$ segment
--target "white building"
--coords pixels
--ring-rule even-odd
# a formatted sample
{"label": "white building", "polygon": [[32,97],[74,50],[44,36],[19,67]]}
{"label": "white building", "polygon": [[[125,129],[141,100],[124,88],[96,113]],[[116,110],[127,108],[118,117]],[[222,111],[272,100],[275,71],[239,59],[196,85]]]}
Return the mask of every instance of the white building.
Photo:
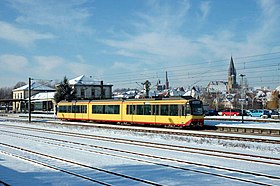
{"label": "white building", "polygon": [[33,106],[33,110],[41,112],[41,111],[45,112],[54,111],[54,104],[55,106],[54,98],[55,92],[41,92],[36,94],[32,96],[31,97],[31,101]]}
{"label": "white building", "polygon": [[[28,110],[28,95],[29,84],[25,85],[16,89],[12,90],[13,94],[13,98],[14,100],[18,100],[20,101],[13,102],[13,112],[24,112]],[[31,88],[31,96],[35,96],[34,95],[39,93],[42,92],[46,93],[55,92],[55,89],[52,88],[45,85],[40,84],[36,82],[32,82],[30,86]]]}
{"label": "white building", "polygon": [[103,84],[103,81],[99,81],[94,79],[91,77],[87,77],[84,75],[82,75],[70,80],[69,81],[69,85],[75,90],[77,99],[107,99],[112,98],[112,86],[114,85],[108,84]]}

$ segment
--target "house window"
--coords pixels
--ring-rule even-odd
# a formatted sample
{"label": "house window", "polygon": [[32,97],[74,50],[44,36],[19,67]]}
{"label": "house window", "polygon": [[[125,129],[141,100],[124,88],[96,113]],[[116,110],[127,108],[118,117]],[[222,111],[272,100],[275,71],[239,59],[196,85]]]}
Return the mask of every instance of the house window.
{"label": "house window", "polygon": [[92,98],[95,98],[95,91],[93,87],[91,90],[91,94]]}
{"label": "house window", "polygon": [[84,88],[81,88],[81,98],[85,98],[85,92]]}

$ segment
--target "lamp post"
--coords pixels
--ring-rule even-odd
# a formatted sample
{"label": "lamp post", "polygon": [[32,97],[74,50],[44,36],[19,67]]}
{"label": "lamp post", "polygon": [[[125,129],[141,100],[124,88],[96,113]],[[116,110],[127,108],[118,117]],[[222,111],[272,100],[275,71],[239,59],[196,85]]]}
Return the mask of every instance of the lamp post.
{"label": "lamp post", "polygon": [[239,74],[240,77],[241,75],[241,109],[242,119],[242,123],[244,123],[244,119],[243,115],[244,115],[243,111],[244,97],[244,86],[243,77],[246,75],[242,74]]}

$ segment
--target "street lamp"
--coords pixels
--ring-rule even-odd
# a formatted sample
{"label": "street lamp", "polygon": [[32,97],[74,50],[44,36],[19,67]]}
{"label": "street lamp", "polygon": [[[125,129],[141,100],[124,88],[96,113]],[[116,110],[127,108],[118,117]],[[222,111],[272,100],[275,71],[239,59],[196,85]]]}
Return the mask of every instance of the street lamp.
{"label": "street lamp", "polygon": [[244,120],[243,115],[244,115],[243,111],[244,97],[244,88],[243,77],[246,75],[242,74],[239,74],[240,77],[241,75],[241,109],[242,119],[242,123],[244,123]]}

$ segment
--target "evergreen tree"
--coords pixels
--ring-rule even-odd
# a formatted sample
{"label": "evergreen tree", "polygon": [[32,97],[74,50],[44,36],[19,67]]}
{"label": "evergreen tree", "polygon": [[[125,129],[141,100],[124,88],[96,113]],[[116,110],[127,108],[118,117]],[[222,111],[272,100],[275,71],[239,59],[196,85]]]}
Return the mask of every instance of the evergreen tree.
{"label": "evergreen tree", "polygon": [[74,91],[71,87],[68,82],[68,80],[65,76],[63,81],[57,86],[56,87],[56,92],[54,96],[54,101],[55,99],[56,103],[60,102],[62,100],[71,100],[75,99],[76,95],[75,97],[75,93]]}

